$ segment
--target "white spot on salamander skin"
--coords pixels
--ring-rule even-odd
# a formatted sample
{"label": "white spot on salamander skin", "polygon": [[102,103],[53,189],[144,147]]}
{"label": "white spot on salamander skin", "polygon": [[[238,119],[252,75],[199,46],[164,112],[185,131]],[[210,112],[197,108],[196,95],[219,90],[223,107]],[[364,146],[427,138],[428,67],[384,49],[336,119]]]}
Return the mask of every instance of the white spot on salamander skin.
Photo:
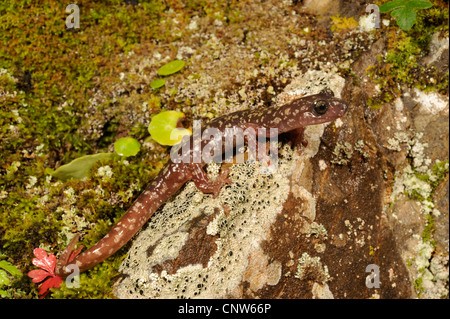
{"label": "white spot on salamander skin", "polygon": [[288,126],[294,126],[295,122],[296,124],[296,119],[292,118],[291,117],[288,121],[287,119]]}
{"label": "white spot on salamander skin", "polygon": [[124,232],[124,230],[120,230],[116,236],[114,238],[114,243],[117,243],[121,240],[123,232]]}
{"label": "white spot on salamander skin", "polygon": [[149,196],[152,192],[149,190],[145,191],[144,194],[145,196]]}
{"label": "white spot on salamander skin", "polygon": [[132,218],[134,219],[130,219],[128,225],[128,229],[133,230],[135,227],[136,219]]}
{"label": "white spot on salamander skin", "polygon": [[168,188],[166,183],[163,183],[161,186],[161,188],[160,193],[164,194],[167,190],[167,188]]}

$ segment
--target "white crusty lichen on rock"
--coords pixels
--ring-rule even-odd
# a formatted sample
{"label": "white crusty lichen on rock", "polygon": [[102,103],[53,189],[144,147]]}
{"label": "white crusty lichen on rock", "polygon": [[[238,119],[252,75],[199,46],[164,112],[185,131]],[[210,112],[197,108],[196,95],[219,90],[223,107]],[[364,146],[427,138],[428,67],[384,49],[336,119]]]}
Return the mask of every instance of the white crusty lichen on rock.
{"label": "white crusty lichen on rock", "polygon": [[[309,144],[301,155],[287,145],[280,145],[277,170],[271,174],[261,174],[262,164],[257,162],[232,165],[230,171],[231,185],[222,188],[217,198],[204,194],[197,190],[193,182],[188,182],[178,194],[167,202],[150,220],[147,227],[139,233],[120,269],[125,276],[116,286],[115,293],[118,298],[206,298],[243,297],[243,283],[247,281],[246,295],[251,295],[266,285],[277,285],[283,273],[282,264],[266,255],[261,244],[265,241],[270,241],[271,227],[282,210],[291,188],[291,182],[297,183],[302,177],[302,162],[307,161],[317,153],[324,128],[326,124],[308,128],[305,133]],[[163,267],[158,268],[163,262],[176,259],[186,244],[190,230],[198,219],[207,220],[206,232],[215,247],[206,263],[200,260],[168,271]],[[282,104],[296,97],[317,93],[326,87],[331,88],[338,97],[344,84],[342,77],[315,71],[306,73],[303,78],[294,80],[284,94],[280,95],[277,103]],[[314,222],[315,199],[307,190],[302,187],[301,199],[311,202],[304,205],[308,210],[302,213],[310,223]],[[217,173],[218,164],[208,164],[207,170],[213,179]]]}
{"label": "white crusty lichen on rock", "polygon": [[[419,298],[440,298],[448,295],[448,241],[446,254],[442,255],[436,250],[434,237],[435,219],[449,211],[440,211],[436,206],[433,194],[441,175],[448,175],[448,149],[442,148],[441,152],[435,152],[433,156],[445,157],[440,159],[431,159],[432,150],[429,142],[433,143],[433,135],[438,134],[440,140],[447,133],[448,139],[448,125],[447,132],[436,132],[431,135],[426,133],[427,127],[434,124],[438,118],[448,116],[448,97],[433,93],[427,93],[414,89],[411,94],[407,92],[406,96],[411,96],[415,104],[414,108],[415,112],[412,118],[413,127],[408,130],[404,128],[393,133],[392,137],[388,139],[386,148],[393,152],[405,151],[408,161],[395,172],[395,178],[389,200],[389,210],[386,206],[385,211],[390,219],[395,234],[400,238],[399,243],[402,258],[408,269],[410,278],[414,285],[414,289]],[[395,104],[400,105],[400,97]]]}
{"label": "white crusty lichen on rock", "polygon": [[295,275],[296,278],[303,279],[307,276],[309,272],[316,272],[315,279],[321,282],[318,282],[323,285],[331,278],[328,271],[328,267],[326,265],[322,265],[320,257],[312,257],[307,253],[303,253],[301,257],[298,260],[297,271]]}

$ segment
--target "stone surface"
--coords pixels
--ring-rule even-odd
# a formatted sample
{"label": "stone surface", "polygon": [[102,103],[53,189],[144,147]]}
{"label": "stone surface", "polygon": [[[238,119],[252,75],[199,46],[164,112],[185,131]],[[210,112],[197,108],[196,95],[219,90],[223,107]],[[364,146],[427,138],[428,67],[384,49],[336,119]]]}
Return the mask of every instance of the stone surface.
{"label": "stone surface", "polygon": [[449,249],[449,180],[447,175],[446,180],[442,183],[436,191],[434,195],[434,203],[436,203],[436,207],[441,214],[436,217],[435,225],[434,238],[436,241],[436,253],[444,255],[448,255]]}

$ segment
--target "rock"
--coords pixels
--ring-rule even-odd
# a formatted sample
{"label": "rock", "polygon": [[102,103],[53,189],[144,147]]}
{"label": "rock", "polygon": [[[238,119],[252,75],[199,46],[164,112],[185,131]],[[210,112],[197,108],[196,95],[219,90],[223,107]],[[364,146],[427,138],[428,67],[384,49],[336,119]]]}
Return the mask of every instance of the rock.
{"label": "rock", "polygon": [[337,1],[335,0],[305,0],[303,3],[303,10],[311,14],[322,16],[326,16],[335,15],[339,13],[341,5],[341,0]]}
{"label": "rock", "polygon": [[449,136],[448,132],[449,114],[449,101],[447,97],[434,92],[428,93],[423,92],[417,89],[413,89],[411,95],[414,105],[411,113],[413,118],[414,129],[418,132],[424,132],[424,140],[426,140],[428,147],[426,151],[428,156],[433,160],[439,159],[441,160],[448,158],[449,148]]}
{"label": "rock", "polygon": [[436,253],[448,256],[449,248],[449,175],[446,178],[437,189],[434,194],[433,202],[436,203],[436,209],[441,213],[435,218],[434,237],[436,244]]}
{"label": "rock", "polygon": [[448,69],[449,49],[449,38],[443,37],[442,39],[439,32],[435,32],[432,36],[429,47],[430,51],[428,55],[422,61],[427,64],[435,64],[438,69]]}

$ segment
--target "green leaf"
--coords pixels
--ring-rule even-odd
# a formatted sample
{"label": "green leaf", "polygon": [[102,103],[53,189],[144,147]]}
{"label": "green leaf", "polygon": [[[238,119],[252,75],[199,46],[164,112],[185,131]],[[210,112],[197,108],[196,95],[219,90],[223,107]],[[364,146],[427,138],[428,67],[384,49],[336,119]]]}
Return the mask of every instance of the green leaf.
{"label": "green leaf", "polygon": [[403,9],[404,8],[399,8],[401,9],[396,9],[391,12],[391,16],[397,18],[398,16],[399,15],[400,15]]}
{"label": "green leaf", "polygon": [[166,76],[175,73],[179,71],[184,67],[185,63],[184,61],[180,60],[175,60],[166,64],[158,69],[157,72],[159,75]]}
{"label": "green leaf", "polygon": [[114,143],[114,148],[116,153],[121,156],[127,157],[136,155],[140,150],[141,144],[135,139],[131,137],[125,137],[118,140]]}
{"label": "green leaf", "polygon": [[6,298],[10,295],[5,291],[0,289],[0,297],[2,298]]}
{"label": "green leaf", "polygon": [[184,135],[191,135],[191,131],[189,129],[181,128],[177,128],[178,120],[184,117],[184,113],[176,111],[164,111],[154,116],[151,121],[149,125],[148,130],[152,138],[157,142],[162,145],[169,145],[171,146],[179,143]]}
{"label": "green leaf", "polygon": [[78,158],[67,164],[61,166],[56,170],[51,173],[51,175],[64,181],[72,178],[75,179],[81,179],[88,176],[89,172],[91,168],[96,162],[100,160],[111,159],[115,158],[117,155],[113,153],[97,153],[99,154],[88,155]]}
{"label": "green leaf", "polygon": [[427,9],[433,6],[434,5],[430,2],[425,0],[410,0],[407,4],[408,7],[418,9]]}
{"label": "green leaf", "polygon": [[385,13],[397,8],[402,7],[403,7],[407,4],[407,0],[394,0],[384,4],[379,7],[379,12],[381,13]]}
{"label": "green leaf", "polygon": [[6,272],[2,270],[0,270],[0,287],[5,285],[9,285],[10,281]]}
{"label": "green leaf", "polygon": [[414,25],[416,18],[416,12],[408,7],[405,7],[399,10],[401,11],[398,14],[397,19],[397,23],[399,27],[403,30],[407,31],[408,30]]}
{"label": "green leaf", "polygon": [[151,82],[150,85],[151,88],[156,89],[161,87],[165,85],[166,80],[163,78],[159,79],[157,79]]}
{"label": "green leaf", "polygon": [[21,276],[22,274],[18,268],[12,264],[8,262],[3,260],[4,261],[0,261],[0,268],[1,268],[5,270],[13,276]]}

